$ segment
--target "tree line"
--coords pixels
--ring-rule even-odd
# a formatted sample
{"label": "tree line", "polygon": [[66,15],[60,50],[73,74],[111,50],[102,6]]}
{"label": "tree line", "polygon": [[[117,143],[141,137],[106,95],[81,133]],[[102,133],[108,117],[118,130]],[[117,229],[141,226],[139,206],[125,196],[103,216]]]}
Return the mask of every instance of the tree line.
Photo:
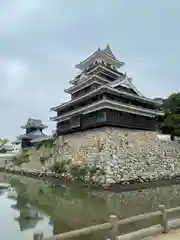
{"label": "tree line", "polygon": [[163,134],[169,134],[172,136],[180,136],[180,92],[177,93],[174,93],[170,95],[167,99],[164,100],[162,106],[161,105],[161,110],[164,111],[164,116],[162,117],[158,117],[158,121],[160,122],[160,126],[159,126]]}

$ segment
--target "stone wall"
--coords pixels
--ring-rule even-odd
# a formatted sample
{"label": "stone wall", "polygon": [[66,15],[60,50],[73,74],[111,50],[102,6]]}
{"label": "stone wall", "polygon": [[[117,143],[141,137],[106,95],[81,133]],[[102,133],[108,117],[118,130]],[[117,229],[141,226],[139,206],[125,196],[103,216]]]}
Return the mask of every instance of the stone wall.
{"label": "stone wall", "polygon": [[[43,144],[39,149],[37,149],[34,147],[29,148],[28,151],[29,157],[29,161],[28,163],[24,163],[20,166],[23,168],[31,170],[32,169],[41,170],[43,166],[39,159],[41,158],[39,157],[47,157],[51,156],[52,152],[53,154],[53,149],[49,147],[45,147]],[[46,165],[49,165],[49,161],[48,162],[47,160]]]}
{"label": "stone wall", "polygon": [[156,132],[133,130],[109,127],[105,127],[80,133],[71,134],[59,137],[56,143],[57,145],[57,153],[52,156],[54,160],[61,159],[68,161],[77,162],[81,164],[94,161],[101,167],[105,168],[107,175],[108,181],[113,182],[115,181],[135,179],[139,176],[143,179],[150,178],[155,179],[161,176],[170,176],[176,173],[180,173],[180,145],[176,142],[167,142],[165,143],[158,140]]}
{"label": "stone wall", "polygon": [[[56,141],[56,145],[52,148],[46,148],[43,146],[38,150],[32,147],[29,151],[30,155],[30,162],[22,164],[21,168],[31,170],[31,169],[41,170],[45,167],[47,168],[57,161],[65,161],[69,164],[76,164],[80,165],[89,164],[95,164],[98,168],[103,170],[106,174],[102,176],[98,176],[94,180],[101,183],[112,183],[133,181],[137,179],[143,182],[146,181],[156,180],[170,178],[176,175],[180,176],[180,144],[177,142],[163,142],[158,139],[156,132],[133,130],[109,127],[105,127],[78,133],[74,133],[59,137]],[[44,167],[39,161],[39,157],[44,155],[49,156],[49,158]]]}

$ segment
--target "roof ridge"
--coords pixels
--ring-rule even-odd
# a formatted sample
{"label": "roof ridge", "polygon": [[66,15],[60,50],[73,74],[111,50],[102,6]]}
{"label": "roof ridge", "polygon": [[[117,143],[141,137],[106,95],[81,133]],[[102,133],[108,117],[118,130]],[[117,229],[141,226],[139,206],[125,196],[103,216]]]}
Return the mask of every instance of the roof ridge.
{"label": "roof ridge", "polygon": [[116,58],[111,49],[108,43],[105,48],[102,50],[101,51],[111,57],[115,59],[116,61]]}

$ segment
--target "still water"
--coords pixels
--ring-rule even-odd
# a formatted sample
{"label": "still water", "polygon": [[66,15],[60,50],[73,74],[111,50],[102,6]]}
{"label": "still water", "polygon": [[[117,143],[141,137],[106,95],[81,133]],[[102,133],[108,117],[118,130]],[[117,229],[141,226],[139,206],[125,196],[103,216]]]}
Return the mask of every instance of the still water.
{"label": "still water", "polygon": [[[8,197],[8,189],[0,189],[0,239],[13,240],[33,240],[33,232],[39,230],[43,231],[45,237],[51,236],[51,235],[101,223],[108,222],[109,214],[115,214],[120,218],[124,218],[130,216],[155,210],[157,210],[159,205],[163,204],[168,208],[180,205],[180,185],[176,185],[165,187],[159,187],[138,191],[126,192],[115,194],[108,192],[90,191],[88,189],[62,185],[63,186],[56,186],[53,184],[30,178],[8,175],[0,173],[0,184],[7,182],[16,190],[17,194],[14,198]],[[128,226],[124,226],[119,231],[123,233],[147,226],[152,223],[143,221]],[[87,240],[94,239],[103,239],[108,237],[108,232],[100,232],[86,237]],[[73,238],[79,240],[84,239],[84,237]],[[156,223],[157,219],[152,219],[153,223]]]}

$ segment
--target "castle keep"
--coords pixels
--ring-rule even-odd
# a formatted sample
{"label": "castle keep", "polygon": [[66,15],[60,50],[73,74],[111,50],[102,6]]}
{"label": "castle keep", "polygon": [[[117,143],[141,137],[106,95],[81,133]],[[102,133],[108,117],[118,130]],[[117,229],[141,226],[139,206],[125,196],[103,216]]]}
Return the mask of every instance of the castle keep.
{"label": "castle keep", "polygon": [[66,93],[71,94],[71,99],[70,101],[54,107],[50,109],[58,114],[51,119],[57,123],[57,134],[58,136],[76,132],[80,132],[91,129],[107,126],[111,126],[132,129],[155,131],[156,129],[156,117],[163,114],[158,109],[161,104],[157,101],[144,97],[136,88],[132,82],[132,80],[126,73],[122,73],[119,69],[124,65],[124,63],[116,59],[108,44],[104,50],[99,49],[79,64],[75,66],[82,72],[71,81],[70,80],[71,87],[65,90]]}

